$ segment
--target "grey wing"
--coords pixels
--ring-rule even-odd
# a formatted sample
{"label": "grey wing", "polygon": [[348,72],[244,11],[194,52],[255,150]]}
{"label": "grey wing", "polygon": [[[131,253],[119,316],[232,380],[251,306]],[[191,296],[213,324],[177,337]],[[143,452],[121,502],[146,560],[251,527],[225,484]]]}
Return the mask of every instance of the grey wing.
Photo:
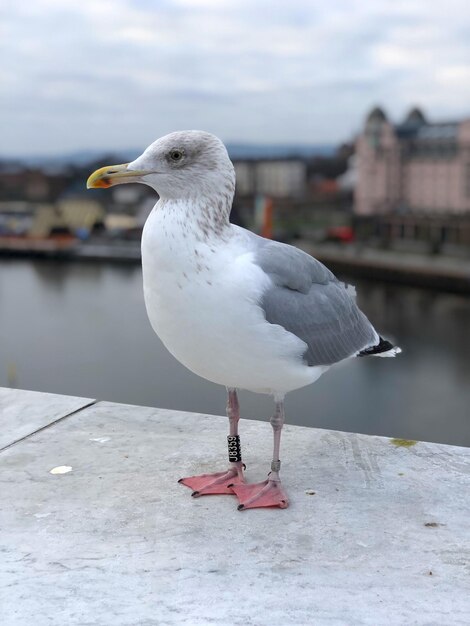
{"label": "grey wing", "polygon": [[261,304],[268,322],[280,325],[300,338],[308,345],[304,357],[309,366],[330,365],[352,356],[378,342],[378,336],[372,325],[356,304],[353,289],[338,281],[326,267],[314,258],[294,247],[274,242],[268,242],[259,245],[255,255],[256,262],[273,279],[273,286],[264,293]]}

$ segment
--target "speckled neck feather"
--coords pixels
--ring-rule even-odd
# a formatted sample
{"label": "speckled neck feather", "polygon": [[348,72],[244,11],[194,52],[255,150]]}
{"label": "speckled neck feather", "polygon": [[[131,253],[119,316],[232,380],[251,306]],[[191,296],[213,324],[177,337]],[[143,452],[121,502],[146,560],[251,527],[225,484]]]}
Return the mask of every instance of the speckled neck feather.
{"label": "speckled neck feather", "polygon": [[166,198],[161,198],[157,206],[159,210],[175,215],[180,223],[182,230],[191,230],[198,239],[204,240],[214,236],[224,238],[224,233],[230,225],[229,219],[235,188],[235,182],[232,177],[227,176],[222,179],[220,184],[215,188],[207,184],[200,185],[194,195],[189,193],[182,199]]}

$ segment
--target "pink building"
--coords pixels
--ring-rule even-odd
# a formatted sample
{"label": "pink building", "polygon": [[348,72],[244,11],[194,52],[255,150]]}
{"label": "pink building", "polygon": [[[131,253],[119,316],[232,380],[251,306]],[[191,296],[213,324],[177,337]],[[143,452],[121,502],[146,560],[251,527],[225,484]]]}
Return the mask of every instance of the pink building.
{"label": "pink building", "polygon": [[364,129],[357,141],[357,181],[354,206],[355,213],[363,216],[394,213],[422,215],[470,214],[470,118],[459,122],[429,123],[419,109],[412,109],[403,122],[397,125],[392,124],[380,108],[374,108],[367,117]]}

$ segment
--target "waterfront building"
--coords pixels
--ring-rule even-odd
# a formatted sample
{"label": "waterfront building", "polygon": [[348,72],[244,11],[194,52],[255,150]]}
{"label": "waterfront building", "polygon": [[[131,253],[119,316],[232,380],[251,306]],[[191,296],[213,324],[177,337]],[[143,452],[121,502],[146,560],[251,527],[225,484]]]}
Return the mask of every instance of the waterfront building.
{"label": "waterfront building", "polygon": [[400,124],[392,123],[381,108],[376,107],[368,115],[364,127],[357,140],[356,149],[357,184],[355,192],[354,211],[359,216],[371,216],[397,214],[401,215],[442,216],[470,214],[470,119],[448,122],[430,123],[420,109],[413,108]]}
{"label": "waterfront building", "polygon": [[295,198],[301,196],[305,193],[307,177],[307,164],[304,158],[293,158],[292,159],[240,160],[234,161],[237,185],[237,193],[242,196],[258,194],[265,194],[275,198]]}

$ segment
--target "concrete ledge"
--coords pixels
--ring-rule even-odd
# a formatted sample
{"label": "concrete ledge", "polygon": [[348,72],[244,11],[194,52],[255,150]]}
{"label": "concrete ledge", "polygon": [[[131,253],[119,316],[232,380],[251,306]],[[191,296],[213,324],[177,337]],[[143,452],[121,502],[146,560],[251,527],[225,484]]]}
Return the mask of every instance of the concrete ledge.
{"label": "concrete ledge", "polygon": [[94,403],[94,399],[80,398],[54,394],[3,388],[0,387],[0,450],[43,428],[48,426],[58,420],[62,419],[72,413]]}
{"label": "concrete ledge", "polygon": [[[470,449],[419,442],[407,447],[382,438],[315,429],[287,426],[283,440],[283,480],[292,501],[290,509],[237,512],[235,498],[216,495],[193,500],[189,490],[175,483],[180,476],[225,467],[226,418],[99,402],[22,439],[0,453],[2,484],[0,502],[1,549],[0,582],[4,592],[1,607],[2,623],[9,626],[82,625],[123,626],[233,624],[237,625],[470,624],[470,500]],[[271,447],[270,424],[246,420],[241,428],[248,480],[260,480],[268,470]],[[22,392],[3,392],[2,428],[10,420],[17,402],[40,401],[38,394],[21,396]],[[58,466],[71,466],[69,473],[53,475],[49,471]]]}

